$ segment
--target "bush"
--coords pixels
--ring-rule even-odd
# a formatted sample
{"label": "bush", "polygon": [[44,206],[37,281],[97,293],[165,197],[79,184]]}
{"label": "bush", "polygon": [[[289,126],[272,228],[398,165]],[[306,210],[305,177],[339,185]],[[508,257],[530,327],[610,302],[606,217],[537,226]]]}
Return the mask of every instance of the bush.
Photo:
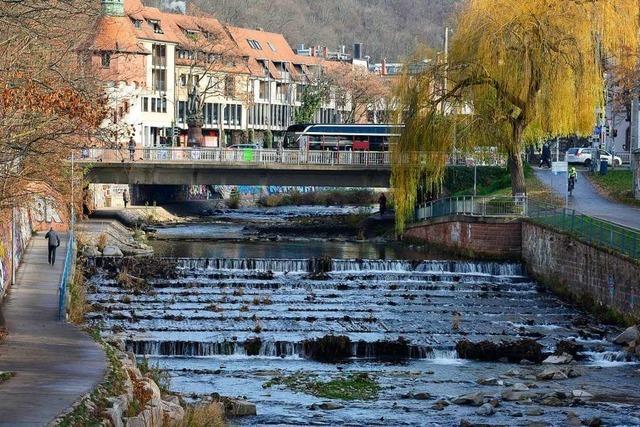
{"label": "bush", "polygon": [[230,209],[238,209],[240,206],[240,195],[237,189],[237,188],[234,187],[231,191],[230,197],[229,198],[226,202],[227,207]]}
{"label": "bush", "polygon": [[98,238],[97,244],[97,248],[98,248],[100,252],[103,252],[105,247],[107,246],[108,241],[108,237],[105,233],[101,233]]}
{"label": "bush", "polygon": [[265,131],[263,139],[264,141],[264,148],[270,149],[273,148],[273,135],[271,131],[270,130],[266,130],[268,131]]}
{"label": "bush", "polygon": [[80,262],[77,262],[76,269],[73,278],[69,286],[69,300],[68,313],[70,322],[76,324],[83,324],[85,315],[87,308],[85,278],[84,272]]}
{"label": "bush", "polygon": [[148,358],[147,360],[146,356],[143,360],[138,363],[138,367],[141,373],[145,376],[153,380],[159,388],[163,393],[167,393],[169,389],[170,385],[170,375],[165,371],[160,368],[157,364],[153,366],[149,364]]}

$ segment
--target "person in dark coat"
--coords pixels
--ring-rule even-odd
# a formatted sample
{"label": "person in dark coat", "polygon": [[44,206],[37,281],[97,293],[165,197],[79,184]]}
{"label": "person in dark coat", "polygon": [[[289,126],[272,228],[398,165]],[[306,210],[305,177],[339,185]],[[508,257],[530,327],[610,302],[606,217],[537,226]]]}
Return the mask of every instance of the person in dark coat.
{"label": "person in dark coat", "polygon": [[55,260],[56,250],[60,245],[60,239],[57,233],[51,227],[45,236],[45,239],[48,239],[48,262],[51,266],[55,264]]}
{"label": "person in dark coat", "polygon": [[386,213],[387,205],[387,199],[384,193],[382,193],[379,198],[378,200],[379,204],[379,209],[381,217],[382,216]]}
{"label": "person in dark coat", "polygon": [[548,168],[551,168],[551,152],[549,144],[544,144],[543,146],[541,159],[540,166],[541,167],[546,164]]}

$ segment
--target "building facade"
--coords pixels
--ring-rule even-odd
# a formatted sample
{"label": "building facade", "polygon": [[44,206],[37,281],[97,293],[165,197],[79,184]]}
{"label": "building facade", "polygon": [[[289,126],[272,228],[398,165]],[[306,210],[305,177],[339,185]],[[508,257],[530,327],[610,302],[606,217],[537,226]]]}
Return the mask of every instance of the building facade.
{"label": "building facade", "polygon": [[[271,132],[277,141],[292,123],[306,87],[317,83],[323,72],[323,58],[295,54],[283,35],[260,30],[226,26],[213,18],[167,13],[145,5],[139,0],[102,0],[103,14],[95,38],[88,45],[90,60],[104,81],[111,114],[102,125],[103,139],[114,146],[124,146],[133,138],[137,146],[150,147],[187,144],[190,91],[197,86],[204,146],[219,147],[247,141],[248,135],[253,133],[255,142],[262,141],[266,133]],[[335,123],[341,121],[341,111],[351,106],[336,103],[332,96],[327,96],[316,115],[316,123]]]}

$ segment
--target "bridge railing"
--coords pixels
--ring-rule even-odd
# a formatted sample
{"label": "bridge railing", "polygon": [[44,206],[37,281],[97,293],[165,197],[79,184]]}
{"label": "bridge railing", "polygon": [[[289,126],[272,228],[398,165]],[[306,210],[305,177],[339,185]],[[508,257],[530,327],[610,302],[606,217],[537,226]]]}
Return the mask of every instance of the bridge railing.
{"label": "bridge railing", "polygon": [[310,151],[242,148],[237,149],[203,148],[142,148],[138,147],[133,150],[125,149],[83,149],[77,157],[79,161],[96,162],[134,162],[139,161],[162,162],[209,162],[222,163],[285,164],[294,165],[309,164],[314,165],[389,166],[391,162],[390,152],[358,151]]}
{"label": "bridge railing", "polygon": [[478,216],[487,217],[523,217],[527,215],[527,209],[528,205],[526,196],[516,196],[512,197],[500,196],[460,196],[440,199],[420,206],[416,209],[415,216],[416,222],[437,217],[452,215]]}

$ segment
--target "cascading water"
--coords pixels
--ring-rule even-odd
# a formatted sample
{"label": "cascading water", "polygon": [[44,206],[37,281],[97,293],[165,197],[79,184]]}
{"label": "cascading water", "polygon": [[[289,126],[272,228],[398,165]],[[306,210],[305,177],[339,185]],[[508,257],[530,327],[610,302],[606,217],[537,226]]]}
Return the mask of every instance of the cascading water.
{"label": "cascading water", "polygon": [[[442,399],[478,390],[477,378],[499,377],[509,365],[459,360],[454,349],[460,339],[497,341],[534,337],[550,352],[557,341],[578,335],[571,322],[577,313],[547,293],[540,293],[519,263],[451,261],[305,258],[278,259],[274,258],[176,258],[178,278],[152,278],[153,293],[133,295],[119,286],[101,266],[115,261],[93,262],[98,268],[88,297],[94,310],[87,316],[102,326],[106,334],[123,338],[128,351],[148,357],[170,372],[174,389],[187,395],[216,393],[245,396],[258,404],[258,417],[238,422],[249,425],[272,424],[428,425],[435,424],[450,425],[461,417],[475,418],[475,409],[453,405],[442,411],[431,409],[432,404],[401,397],[425,392]],[[355,401],[342,410],[323,412],[321,420],[308,406],[323,399],[281,388],[262,389],[270,377],[306,372],[328,380],[346,372],[368,372],[383,386],[378,401]],[[613,348],[597,349],[602,340],[586,345],[584,369],[594,365],[611,367],[605,375],[593,367],[596,378],[613,377],[617,387],[626,387],[629,371],[635,368]],[[504,425],[514,425],[512,414],[522,410],[505,402],[492,421]],[[561,408],[546,409],[542,420],[554,425],[562,424],[566,417]],[[629,408],[620,411],[619,419],[631,425],[634,419]],[[460,331],[452,327],[454,311],[460,314]],[[572,387],[591,387],[589,382],[576,380]],[[499,389],[486,391],[499,396]]]}

